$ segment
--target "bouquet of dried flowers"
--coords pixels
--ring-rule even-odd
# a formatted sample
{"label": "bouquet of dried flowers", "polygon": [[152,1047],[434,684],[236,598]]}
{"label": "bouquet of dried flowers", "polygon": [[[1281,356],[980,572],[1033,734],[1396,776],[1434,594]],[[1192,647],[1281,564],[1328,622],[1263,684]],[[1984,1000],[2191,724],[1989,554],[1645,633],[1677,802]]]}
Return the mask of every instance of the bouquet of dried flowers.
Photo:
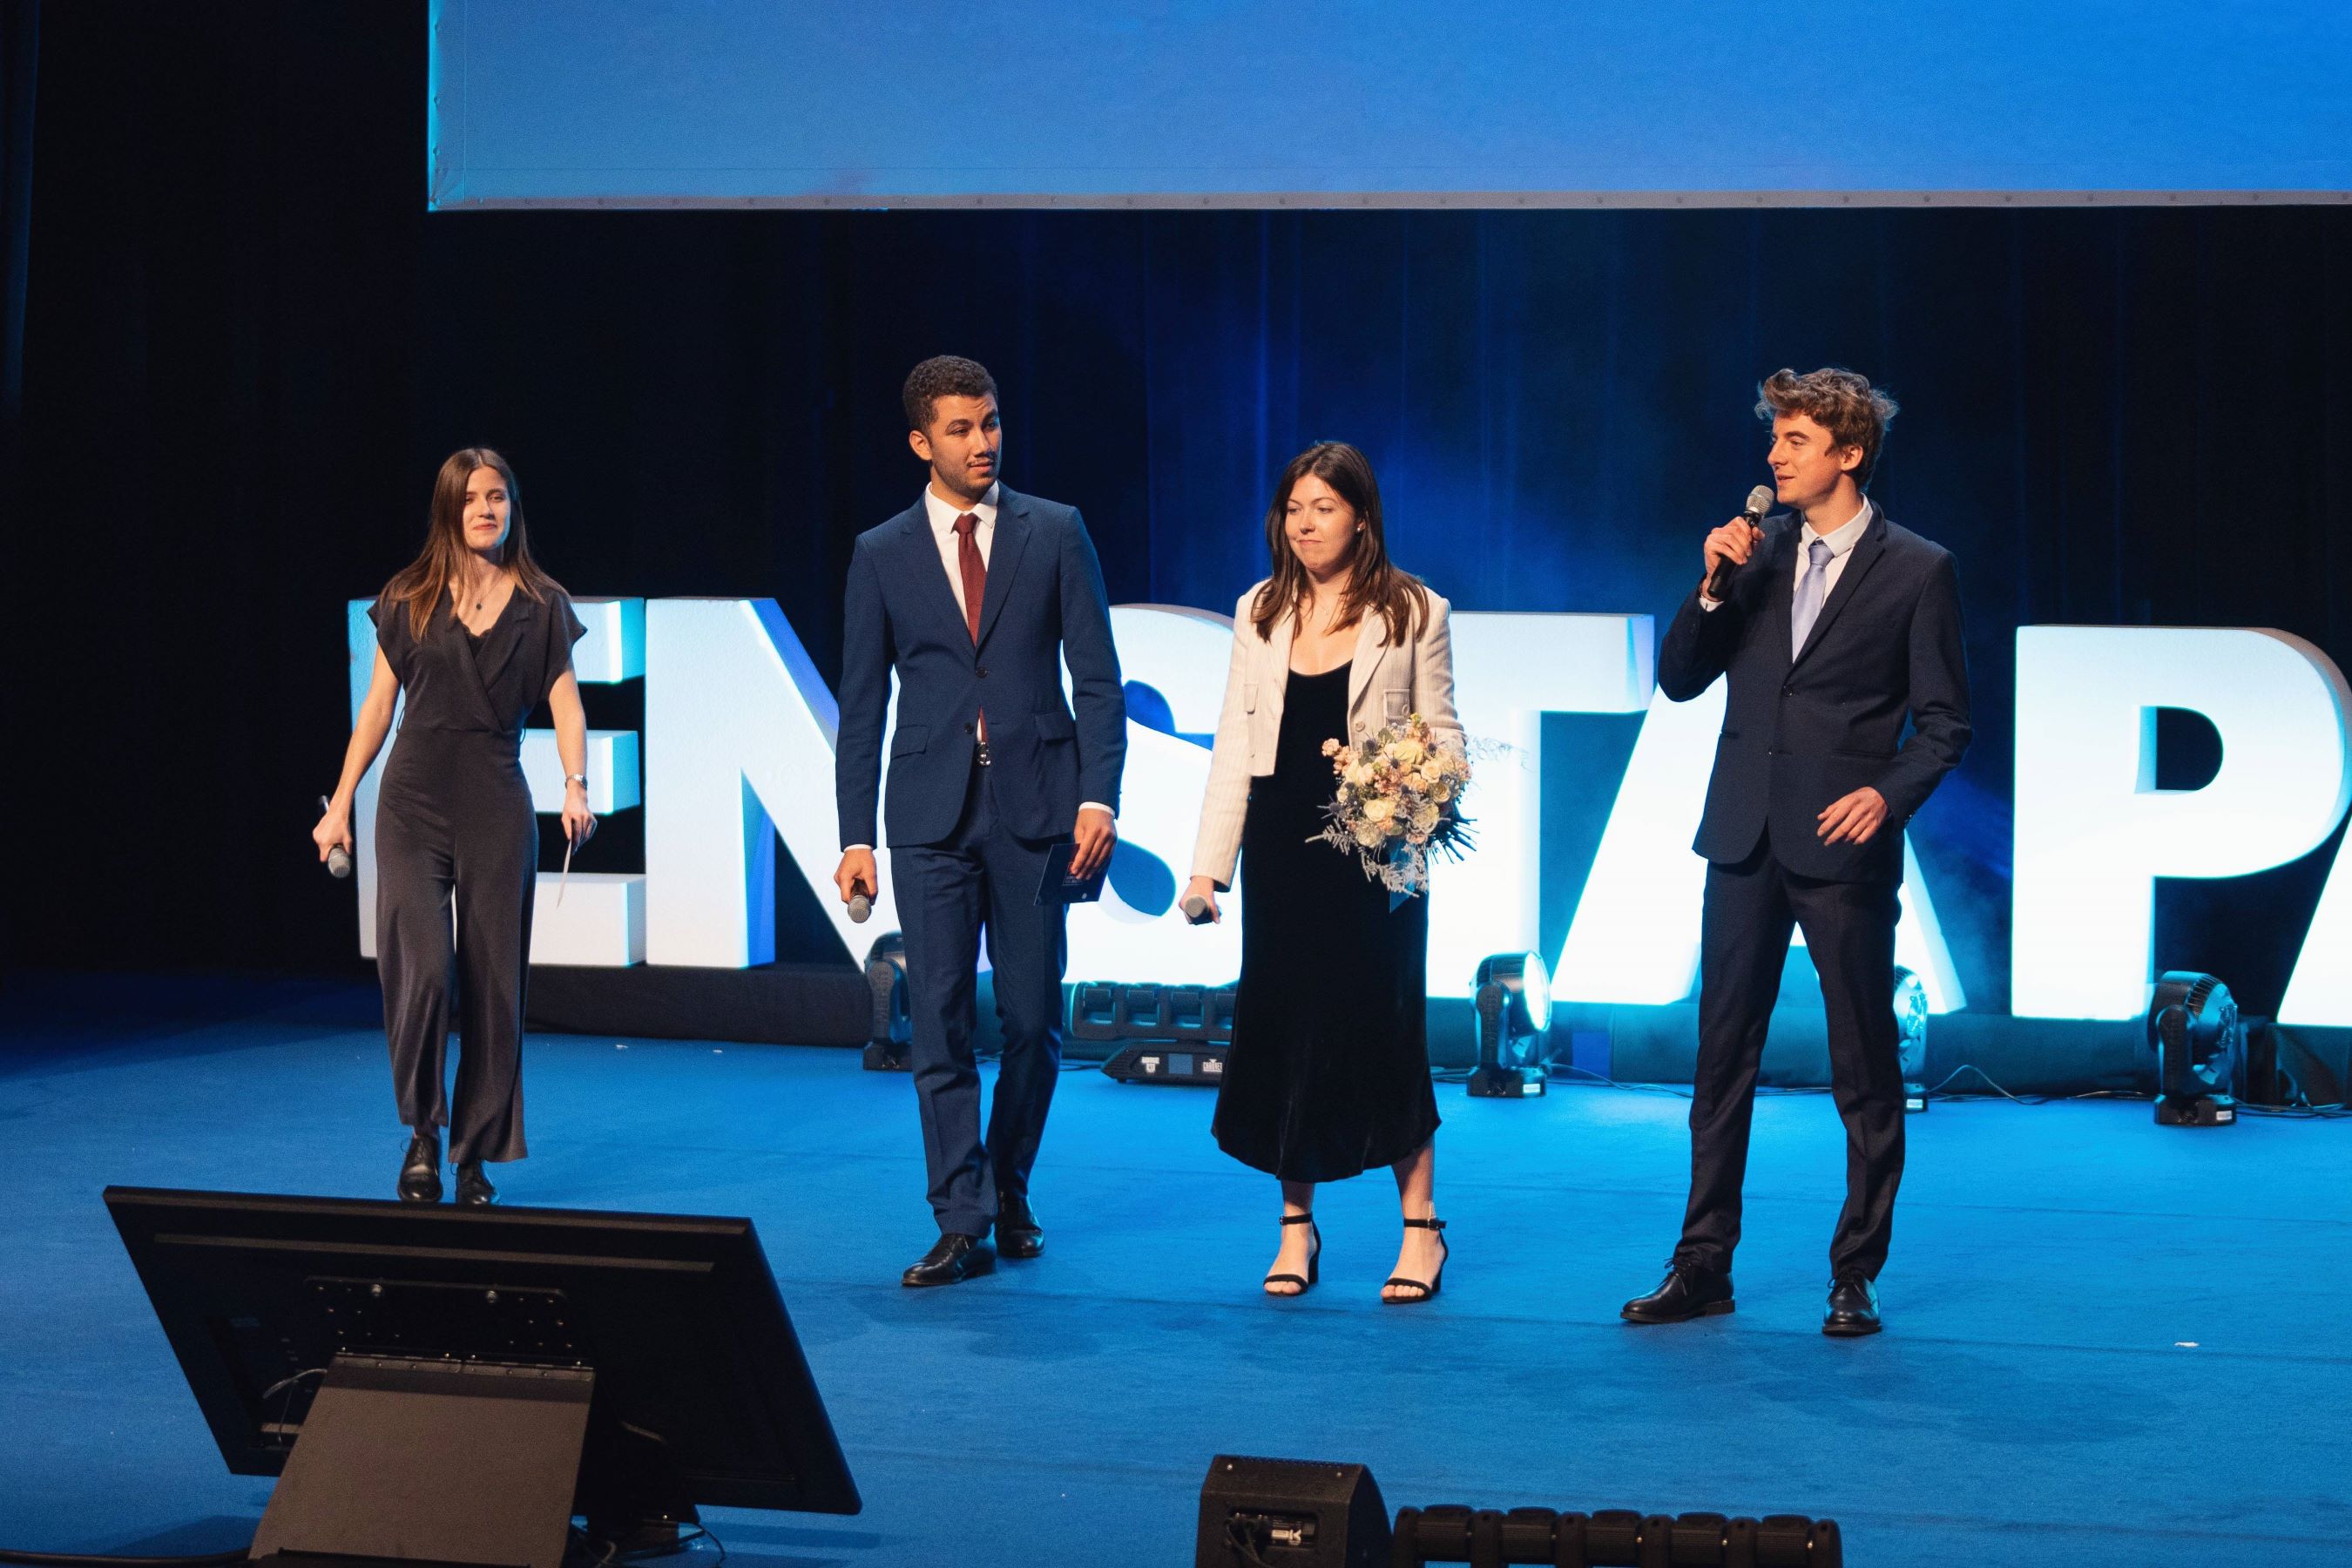
{"label": "bouquet of dried flowers", "polygon": [[1463,749],[1437,743],[1427,722],[1417,712],[1351,746],[1335,739],[1324,742],[1321,753],[1330,759],[1339,783],[1335,799],[1324,807],[1329,822],[1317,837],[1340,850],[1355,854],[1368,878],[1377,878],[1392,894],[1391,905],[1427,890],[1429,858],[1434,852],[1458,860],[1472,845],[1469,820],[1459,813],[1459,801],[1471,778],[1471,763]]}

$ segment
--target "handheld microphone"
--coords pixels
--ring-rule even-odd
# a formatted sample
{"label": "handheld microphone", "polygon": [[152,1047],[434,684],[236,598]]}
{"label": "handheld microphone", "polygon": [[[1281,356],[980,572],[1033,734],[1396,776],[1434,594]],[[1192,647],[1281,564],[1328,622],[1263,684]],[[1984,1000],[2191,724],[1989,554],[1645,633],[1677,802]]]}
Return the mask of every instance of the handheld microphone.
{"label": "handheld microphone", "polygon": [[[331,875],[337,879],[345,879],[350,876],[352,864],[350,854],[339,844],[329,847],[326,864]],[[319,801],[322,811],[331,809],[329,798],[321,796]]]}
{"label": "handheld microphone", "polygon": [[1199,894],[1187,895],[1180,903],[1180,910],[1191,924],[1197,925],[1210,922],[1212,916],[1208,901]]}
{"label": "handheld microphone", "polygon": [[[1769,486],[1757,485],[1750,491],[1740,516],[1750,527],[1754,527],[1769,510],[1774,499],[1774,491]],[[1728,580],[1737,563],[1728,556],[1718,560],[1705,586],[1704,593],[1706,597],[1720,602],[1725,598]]]}
{"label": "handheld microphone", "polygon": [[870,919],[872,911],[871,899],[861,882],[853,884],[853,890],[847,905],[848,915],[854,923],[864,923]]}

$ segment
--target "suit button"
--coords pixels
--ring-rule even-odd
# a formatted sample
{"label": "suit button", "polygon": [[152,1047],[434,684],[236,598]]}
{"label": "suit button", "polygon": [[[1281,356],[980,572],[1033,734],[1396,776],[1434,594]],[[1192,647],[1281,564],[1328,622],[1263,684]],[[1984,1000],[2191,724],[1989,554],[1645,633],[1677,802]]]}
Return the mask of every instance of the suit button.
{"label": "suit button", "polygon": [[985,679],[989,672],[985,667],[977,668],[976,673],[978,678],[982,679]]}
{"label": "suit button", "polygon": [[961,726],[963,732],[970,734],[974,732],[975,727],[973,723],[966,722]]}
{"label": "suit button", "polygon": [[1780,695],[1785,699],[1793,698],[1793,689],[1784,689]]}

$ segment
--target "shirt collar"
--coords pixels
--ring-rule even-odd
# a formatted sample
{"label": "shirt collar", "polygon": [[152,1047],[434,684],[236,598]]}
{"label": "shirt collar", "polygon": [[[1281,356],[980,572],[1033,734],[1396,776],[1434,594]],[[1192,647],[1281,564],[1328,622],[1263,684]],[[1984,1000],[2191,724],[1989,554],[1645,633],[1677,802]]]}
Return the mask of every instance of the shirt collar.
{"label": "shirt collar", "polygon": [[1865,497],[1859,511],[1844,524],[1827,533],[1818,533],[1810,521],[1802,525],[1802,542],[1808,543],[1816,538],[1828,545],[1833,558],[1844,555],[1857,544],[1872,516],[1872,505]]}
{"label": "shirt collar", "polygon": [[[958,517],[962,515],[962,509],[942,500],[926,483],[922,494],[929,525],[936,535],[944,536],[950,532]],[[992,483],[985,496],[968,509],[978,518],[978,530],[992,530],[1000,503],[1001,484]]]}

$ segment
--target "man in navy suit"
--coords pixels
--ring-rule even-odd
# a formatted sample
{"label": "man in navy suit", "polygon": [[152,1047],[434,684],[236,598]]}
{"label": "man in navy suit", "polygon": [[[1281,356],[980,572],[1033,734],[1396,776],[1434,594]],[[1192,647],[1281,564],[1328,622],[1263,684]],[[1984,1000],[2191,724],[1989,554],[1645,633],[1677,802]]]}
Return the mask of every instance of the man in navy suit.
{"label": "man in navy suit", "polygon": [[[1864,497],[1895,404],[1855,373],[1826,368],[1801,376],[1784,369],[1761,384],[1757,414],[1773,426],[1769,458],[1779,500],[1796,514],[1727,523],[1705,541],[1706,574],[1673,620],[1659,648],[1658,685],[1674,700],[1688,700],[1727,675],[1727,706],[1695,850],[1706,859],[1697,1058],[1691,1115],[1693,1177],[1683,1233],[1663,1285],[1622,1309],[1633,1322],[1673,1322],[1729,1311],[1756,1076],[1793,927],[1801,926],[1822,986],[1834,1099],[1847,1134],[1847,1195],[1831,1246],[1832,1279],[1824,1333],[1875,1333],[1881,1325],[1874,1279],[1885,1259],[1904,1155],[1904,1112],[1892,986],[1905,826],[1960,758],[1971,735],[1959,601],[1951,553],[1890,521]],[[1709,591],[1718,563],[1732,563],[1720,602]]]}
{"label": "man in navy suit", "polygon": [[[1123,690],[1098,561],[1076,509],[1013,492],[997,479],[1003,438],[995,384],[971,360],[941,355],[916,366],[903,390],[911,447],[929,466],[929,484],[913,507],[856,540],[846,586],[835,791],[844,852],[835,880],[843,899],[880,889],[876,859],[877,775],[893,669],[899,683],[885,825],[896,870],[911,1011],[910,1052],[939,1242],[901,1277],[908,1287],[952,1284],[992,1268],[991,1229],[1005,1257],[1034,1258],[1044,1246],[1027,1187],[1059,1069],[1066,904],[1038,900],[1050,851],[1075,839],[1071,871],[1088,877],[1109,859],[1126,742]],[[978,944],[985,930],[1004,1046],[985,1139],[973,1049]],[[1075,717],[1060,679],[1065,658],[1074,682]]]}

